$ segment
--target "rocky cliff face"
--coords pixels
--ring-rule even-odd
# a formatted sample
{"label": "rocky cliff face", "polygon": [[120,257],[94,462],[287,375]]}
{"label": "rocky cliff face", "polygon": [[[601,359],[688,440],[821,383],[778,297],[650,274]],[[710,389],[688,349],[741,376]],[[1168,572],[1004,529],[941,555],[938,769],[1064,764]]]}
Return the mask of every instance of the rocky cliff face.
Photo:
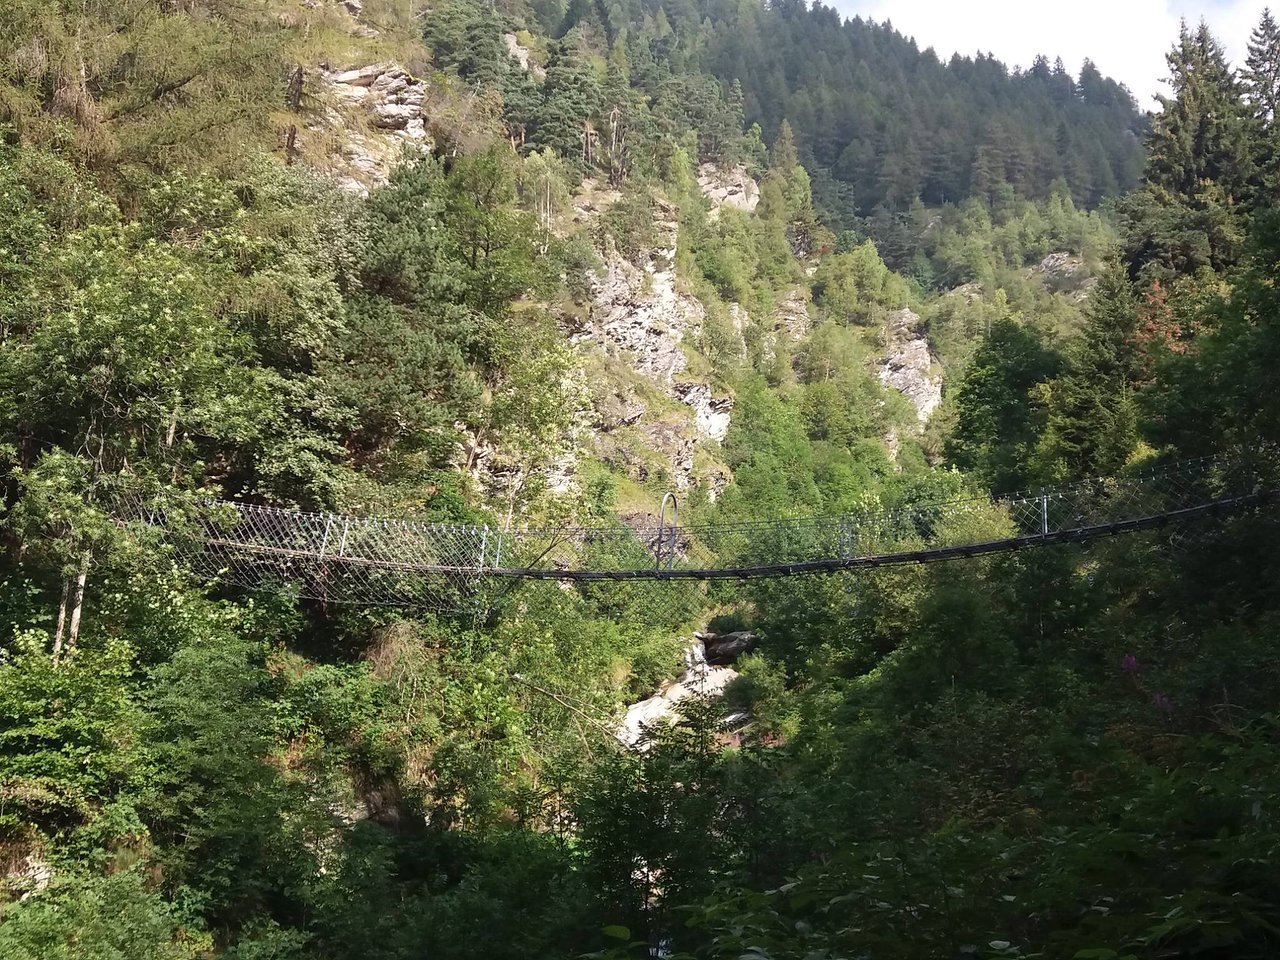
{"label": "rocky cliff face", "polygon": [[540,81],[545,79],[546,73],[544,68],[533,60],[532,51],[521,44],[518,36],[513,33],[505,33],[504,40],[508,54],[524,70]]}
{"label": "rocky cliff face", "polygon": [[701,165],[698,172],[698,182],[703,193],[711,202],[711,220],[719,219],[720,209],[727,206],[747,212],[754,212],[759,202],[759,185],[747,172],[746,168],[741,166],[728,170],[724,170],[711,163]]}
{"label": "rocky cliff face", "polygon": [[1090,277],[1084,261],[1081,256],[1067,252],[1055,252],[1044,257],[1040,263],[1030,269],[1030,274],[1041,276],[1047,288],[1052,291],[1064,294],[1074,303],[1080,303],[1087,299],[1097,282],[1096,277]]}
{"label": "rocky cliff face", "polygon": [[812,322],[809,310],[809,301],[803,293],[795,290],[779,304],[775,314],[775,329],[783,331],[794,340],[801,340],[808,335],[812,327]]}
{"label": "rocky cliff face", "polygon": [[662,203],[657,227],[665,242],[638,267],[613,250],[606,258],[603,271],[592,285],[592,303],[589,317],[592,336],[603,348],[624,351],[637,371],[661,385],[669,386],[688,364],[681,344],[687,335],[705,320],[705,310],[697,300],[678,291],[674,266],[677,224],[675,208]]}
{"label": "rocky cliff face", "polygon": [[[607,253],[600,273],[592,282],[587,324],[574,339],[589,342],[649,381],[657,392],[689,408],[687,421],[650,409],[635,396],[616,393],[597,401],[599,423],[609,432],[619,426],[635,426],[645,445],[668,462],[676,490],[683,492],[695,486],[694,453],[699,441],[723,441],[731,423],[732,398],[715,396],[709,384],[688,376],[686,341],[706,322],[706,312],[699,300],[679,290],[674,266],[678,228],[678,210],[664,201],[658,201],[656,228],[660,240],[656,249],[637,265],[613,250]],[[574,201],[574,220],[588,224],[616,201],[616,194],[589,182]],[[639,480],[648,476],[637,451],[621,450],[622,442],[610,444]],[[725,482],[723,477],[711,483],[710,493],[714,496]]]}
{"label": "rocky cliff face", "polygon": [[915,409],[922,427],[942,401],[942,379],[932,374],[933,363],[927,340],[919,329],[920,317],[907,307],[890,315],[887,325],[887,350],[880,362],[880,378],[883,383],[897,391],[909,400]]}
{"label": "rocky cliff face", "polygon": [[[363,193],[386,182],[393,167],[404,157],[406,147],[429,151],[432,146],[423,112],[427,91],[425,82],[414,77],[400,64],[386,62],[345,70],[326,70],[319,73],[333,107],[327,115],[327,122],[342,132],[340,148],[332,163],[340,184],[348,189]],[[351,115],[353,123],[344,114]]]}
{"label": "rocky cliff face", "polygon": [[709,386],[701,383],[676,384],[675,391],[681,400],[695,412],[695,428],[700,436],[720,441],[725,440],[731,423],[732,398],[715,398]]}

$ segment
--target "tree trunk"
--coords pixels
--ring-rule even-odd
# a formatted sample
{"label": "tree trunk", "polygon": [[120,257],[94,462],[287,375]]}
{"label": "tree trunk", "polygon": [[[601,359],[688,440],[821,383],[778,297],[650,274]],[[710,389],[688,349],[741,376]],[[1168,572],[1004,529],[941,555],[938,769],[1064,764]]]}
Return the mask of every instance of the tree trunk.
{"label": "tree trunk", "polygon": [[[305,72],[302,65],[298,65],[290,80],[287,95],[287,105],[291,111],[296,114],[300,111],[305,79]],[[286,165],[293,165],[297,160],[300,152],[298,146],[298,125],[294,123],[288,126],[286,141]]]}
{"label": "tree trunk", "polygon": [[71,584],[69,579],[63,579],[61,598],[58,613],[53,652],[53,660],[56,666],[60,659],[63,644],[68,602]]}
{"label": "tree trunk", "polygon": [[304,88],[305,72],[302,66],[298,65],[290,80],[287,98],[289,109],[295,113],[300,112],[301,100]]}
{"label": "tree trunk", "polygon": [[82,555],[76,582],[73,604],[67,636],[65,652],[68,657],[73,654],[78,638],[80,628],[84,595],[91,554],[87,549]]}
{"label": "tree trunk", "polygon": [[527,467],[520,467],[510,489],[509,498],[509,502],[505,526],[509,531],[514,518],[514,507],[516,499],[523,487],[527,474]]}

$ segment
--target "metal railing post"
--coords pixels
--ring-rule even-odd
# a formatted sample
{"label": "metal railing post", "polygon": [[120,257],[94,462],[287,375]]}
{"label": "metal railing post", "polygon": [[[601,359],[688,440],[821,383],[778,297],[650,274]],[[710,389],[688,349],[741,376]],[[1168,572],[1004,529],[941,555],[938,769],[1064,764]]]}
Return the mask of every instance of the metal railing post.
{"label": "metal railing post", "polygon": [[673,513],[670,537],[671,537],[668,554],[667,565],[667,569],[672,569],[674,565],[675,556],[678,545],[679,514],[679,506],[678,499],[673,497]]}
{"label": "metal railing post", "polygon": [[673,565],[676,542],[676,534],[678,526],[678,516],[679,504],[674,492],[668,491],[663,498],[660,510],[658,535],[655,547],[655,569],[662,570],[662,551],[664,542],[666,538],[666,518],[668,502],[672,505],[671,543],[669,553],[667,570]]}
{"label": "metal railing post", "polygon": [[319,552],[319,559],[323,560],[325,556],[333,524],[333,518],[331,515],[326,517],[326,525]]}
{"label": "metal railing post", "polygon": [[1049,532],[1048,507],[1048,498],[1045,488],[1042,487],[1040,493],[1041,521],[1041,535],[1046,536]]}

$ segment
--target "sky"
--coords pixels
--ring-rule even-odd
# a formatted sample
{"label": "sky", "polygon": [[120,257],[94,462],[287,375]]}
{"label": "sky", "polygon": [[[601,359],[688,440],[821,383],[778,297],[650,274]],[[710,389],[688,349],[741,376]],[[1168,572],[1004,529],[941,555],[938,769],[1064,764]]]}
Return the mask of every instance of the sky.
{"label": "sky", "polygon": [[[965,55],[988,52],[1009,65],[1029,66],[1038,52],[1046,54],[1051,62],[1059,55],[1074,76],[1085,58],[1092,59],[1101,72],[1127,85],[1143,108],[1155,109],[1154,95],[1167,91],[1162,82],[1168,71],[1163,57],[1177,39],[1180,17],[1194,24],[1205,18],[1235,64],[1243,62],[1248,38],[1269,0],[1074,0],[1070,4],[1029,2],[1020,0],[824,0],[846,15],[891,22],[898,31],[915,39],[921,48],[932,47],[945,60],[955,51]],[[1280,0],[1270,1],[1280,14]]]}

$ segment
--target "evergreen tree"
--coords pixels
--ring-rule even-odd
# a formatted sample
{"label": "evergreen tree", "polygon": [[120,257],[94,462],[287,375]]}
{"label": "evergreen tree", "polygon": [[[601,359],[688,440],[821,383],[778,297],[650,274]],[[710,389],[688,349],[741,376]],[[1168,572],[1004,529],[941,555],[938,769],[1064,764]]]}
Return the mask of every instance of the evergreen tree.
{"label": "evergreen tree", "polygon": [[[587,123],[570,90],[592,97],[591,88],[601,86],[600,60],[616,68],[619,48],[625,51],[629,86],[649,100],[650,113],[670,140],[696,131],[698,161],[740,162],[744,124],[776,132],[787,119],[797,158],[811,175],[819,208],[831,223],[846,226],[884,206],[901,211],[918,194],[928,203],[958,202],[975,194],[990,199],[1000,182],[1010,182],[1017,198],[1044,198],[1052,181],[1065,175],[1077,199],[1093,204],[1134,184],[1140,171],[1142,119],[1128,91],[1086,61],[1079,80],[1041,56],[1028,72],[1012,72],[992,57],[953,57],[946,65],[887,26],[848,19],[822,4],[728,4],[721,0],[610,2],[547,0],[535,13],[541,22],[563,10],[551,34],[575,39],[579,60],[592,69],[565,76],[563,58],[553,50],[546,94],[542,136],[533,142],[526,76],[513,83],[508,68],[501,70],[509,135],[516,146],[550,147],[619,178],[602,148],[618,97],[608,94]],[[475,0],[442,0],[423,29],[438,61],[470,79],[481,79],[482,52],[501,44],[499,19]],[[1055,149],[1055,134],[1062,124],[1074,132],[1078,146],[1067,154]]]}
{"label": "evergreen tree", "polygon": [[1190,201],[1197,197],[1205,182],[1218,184],[1232,201],[1245,195],[1250,167],[1246,115],[1241,89],[1220,45],[1203,21],[1193,33],[1184,23],[1177,46],[1167,57],[1173,98],[1160,96],[1161,107],[1148,140],[1147,183],[1179,199]]}
{"label": "evergreen tree", "polygon": [[1234,263],[1241,249],[1244,221],[1254,190],[1255,161],[1251,119],[1240,86],[1226,60],[1222,48],[1203,22],[1194,32],[1183,23],[1178,43],[1167,57],[1174,97],[1160,97],[1161,106],[1147,141],[1148,155],[1143,187],[1121,207],[1126,235],[1126,257],[1134,274],[1156,279],[1191,274],[1202,267],[1220,270]]}
{"label": "evergreen tree", "polygon": [[784,118],[781,122],[778,134],[771,152],[771,164],[773,169],[785,174],[789,173],[799,164],[799,160],[793,128],[788,120]]}
{"label": "evergreen tree", "polygon": [[956,392],[957,422],[945,446],[948,457],[958,468],[976,473],[994,491],[1024,490],[1035,480],[1029,468],[1043,428],[1043,417],[1033,400],[1033,390],[1061,373],[1062,359],[1028,325],[1004,317],[995,322],[975,354]]}
{"label": "evergreen tree", "polygon": [[1280,128],[1275,121],[1280,104],[1280,30],[1269,9],[1265,9],[1249,43],[1246,64],[1241,76],[1253,117],[1256,206],[1271,206],[1280,180]]}
{"label": "evergreen tree", "polygon": [[641,115],[644,111],[644,101],[631,89],[629,71],[629,62],[625,45],[617,40],[613,45],[607,67],[606,80],[602,90],[603,133],[602,160],[608,171],[610,184],[620,186],[626,179],[632,167],[633,139],[642,123]]}
{"label": "evergreen tree", "polygon": [[1144,379],[1145,359],[1137,337],[1139,314],[1135,290],[1121,261],[1113,259],[1102,274],[1089,302],[1086,327],[1064,375],[1048,384],[1043,395],[1047,416],[1037,455],[1044,476],[1052,481],[1112,475],[1120,472],[1139,443],[1137,393]]}
{"label": "evergreen tree", "polygon": [[548,146],[585,167],[592,166],[600,151],[600,132],[596,124],[600,113],[601,93],[597,76],[588,59],[584,40],[580,31],[573,30],[557,43],[548,66],[543,88],[543,101],[538,110],[534,134],[531,141],[538,146]]}
{"label": "evergreen tree", "polygon": [[1063,104],[1070,103],[1076,97],[1076,84],[1074,79],[1067,71],[1062,59],[1058,57],[1055,61],[1051,79],[1051,86],[1055,100]]}
{"label": "evergreen tree", "polygon": [[429,47],[436,67],[453,71],[463,79],[484,85],[498,84],[508,67],[502,36],[502,28],[495,10],[490,6],[477,0],[447,0],[432,7],[431,16],[424,19],[423,36]]}
{"label": "evergreen tree", "polygon": [[1241,72],[1241,78],[1248,101],[1257,119],[1269,125],[1280,108],[1280,29],[1268,8],[1263,11],[1261,18],[1250,39],[1245,67]]}

